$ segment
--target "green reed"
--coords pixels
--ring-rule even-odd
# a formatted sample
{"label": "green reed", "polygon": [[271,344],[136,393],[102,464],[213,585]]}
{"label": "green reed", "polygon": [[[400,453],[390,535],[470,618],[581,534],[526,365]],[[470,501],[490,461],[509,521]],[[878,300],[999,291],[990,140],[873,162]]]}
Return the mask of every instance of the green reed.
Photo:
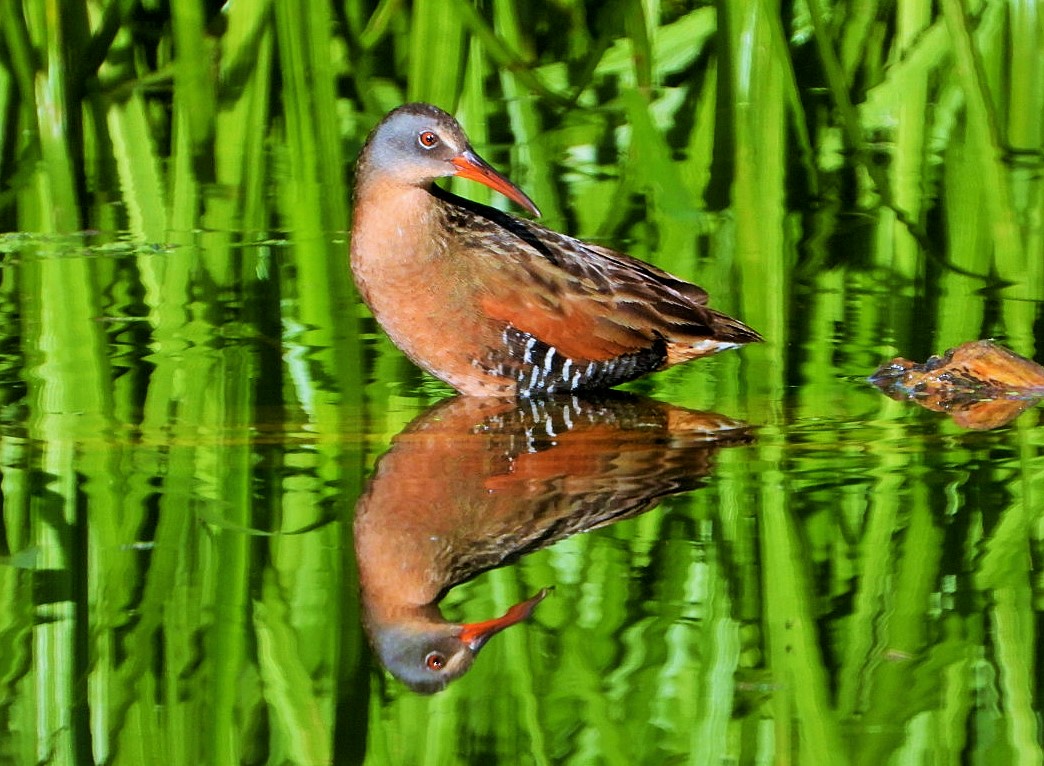
{"label": "green reed", "polygon": [[[1039,763],[1033,610],[1041,483],[1038,433],[1020,425],[1013,457],[990,462],[1011,445],[932,426],[850,384],[890,354],[922,357],[971,338],[997,336],[1030,355],[1044,279],[1041,252],[1042,30],[1029,5],[955,0],[887,4],[814,1],[788,12],[768,0],[691,4],[466,2],[230,3],[218,14],[200,2],[171,2],[169,13],[126,1],[2,0],[0,13],[0,230],[48,235],[101,234],[2,242],[6,258],[0,292],[5,399],[0,437],[5,565],[0,566],[0,753],[11,762],[287,762],[450,763],[480,760],[483,746],[543,763],[757,762],[790,757],[801,763],[960,762],[973,725],[981,761]],[[550,225],[621,247],[708,287],[716,305],[751,322],[770,342],[707,369],[670,373],[661,385],[680,403],[724,410],[763,425],[756,448],[722,453],[715,487],[595,536],[574,539],[453,591],[446,610],[471,617],[493,614],[547,583],[560,584],[537,624],[498,636],[468,679],[431,701],[379,684],[359,632],[348,511],[367,469],[417,409],[447,390],[422,379],[384,337],[367,345],[346,270],[352,158],[380,114],[406,99],[427,99],[458,113],[479,149],[530,191]],[[795,464],[837,474],[848,452],[869,451],[874,469],[857,484],[824,491],[789,471]],[[670,614],[632,619],[643,597],[613,566],[654,573]],[[275,409],[312,437],[276,450],[255,429]],[[792,419],[861,422],[855,434],[794,433]],[[965,578],[980,613],[947,606],[946,581]],[[825,601],[842,593],[852,600],[844,619],[824,637]],[[996,651],[995,679],[982,677],[986,622]],[[943,547],[980,562],[972,577],[943,558]],[[468,683],[504,690],[495,705],[470,697]],[[951,472],[939,453],[968,460],[969,475]],[[488,191],[460,186],[469,196],[501,205]],[[998,490],[993,508],[972,478]],[[824,594],[812,573],[832,570]],[[986,697],[1003,716],[975,708]]]}

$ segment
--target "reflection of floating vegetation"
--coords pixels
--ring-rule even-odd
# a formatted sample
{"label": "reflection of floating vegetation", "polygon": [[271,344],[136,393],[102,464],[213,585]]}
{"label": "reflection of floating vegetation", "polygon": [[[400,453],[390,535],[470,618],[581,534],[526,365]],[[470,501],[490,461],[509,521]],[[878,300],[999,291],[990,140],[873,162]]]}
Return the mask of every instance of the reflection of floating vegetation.
{"label": "reflection of floating vegetation", "polygon": [[928,409],[949,413],[957,424],[966,428],[987,429],[1004,425],[1044,396],[1044,368],[988,340],[968,342],[948,351],[943,356],[932,356],[922,365],[900,357],[882,366],[870,377],[870,381],[893,399],[914,401]]}

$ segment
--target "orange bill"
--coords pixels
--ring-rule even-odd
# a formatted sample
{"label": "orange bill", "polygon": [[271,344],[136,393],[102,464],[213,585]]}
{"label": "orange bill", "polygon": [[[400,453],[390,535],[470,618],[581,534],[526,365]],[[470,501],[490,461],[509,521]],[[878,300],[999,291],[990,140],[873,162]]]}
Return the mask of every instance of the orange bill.
{"label": "orange bill", "polygon": [[498,172],[469,147],[451,161],[458,169],[455,175],[479,182],[511,199],[537,217],[541,215],[540,211],[530,198],[508,179]]}
{"label": "orange bill", "polygon": [[548,588],[543,588],[535,595],[529,599],[513,606],[501,617],[480,622],[463,624],[459,637],[473,652],[477,652],[492,636],[501,631],[528,618],[532,613],[537,604],[545,598],[550,592]]}

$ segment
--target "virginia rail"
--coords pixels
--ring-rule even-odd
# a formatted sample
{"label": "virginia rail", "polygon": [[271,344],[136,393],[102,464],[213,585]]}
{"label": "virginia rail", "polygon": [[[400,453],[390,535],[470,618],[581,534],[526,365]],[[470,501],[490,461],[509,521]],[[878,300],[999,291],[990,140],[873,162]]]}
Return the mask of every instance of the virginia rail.
{"label": "virginia rail", "polygon": [[357,162],[350,263],[361,295],[389,336],[416,364],[466,395],[525,397],[610,387],[676,364],[762,339],[759,334],[742,323],[708,307],[705,290],[630,256],[579,240],[454,195],[433,184],[435,179],[454,175],[484,183],[538,216],[539,210],[523,192],[475,153],[458,122],[447,113],[429,104],[409,103],[390,112],[371,133]]}
{"label": "virginia rail", "polygon": [[640,514],[652,508],[662,497],[697,487],[710,470],[712,458],[719,447],[746,443],[751,438],[745,425],[719,415],[697,412],[622,393],[606,392],[593,399],[558,397],[532,400],[522,408],[505,399],[462,397],[448,399],[421,415],[395,438],[389,451],[381,458],[356,507],[354,533],[365,628],[382,665],[414,690],[431,694],[469,670],[479,649],[492,635],[528,617],[546,591],[511,607],[503,617],[471,623],[452,623],[443,617],[437,604],[450,588],[472,577],[569,536]]}

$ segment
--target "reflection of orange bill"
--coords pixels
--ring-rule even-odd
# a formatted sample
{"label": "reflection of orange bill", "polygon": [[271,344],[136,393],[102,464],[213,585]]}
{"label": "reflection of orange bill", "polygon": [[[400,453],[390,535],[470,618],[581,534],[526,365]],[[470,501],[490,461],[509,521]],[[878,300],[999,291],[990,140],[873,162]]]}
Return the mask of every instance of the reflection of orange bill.
{"label": "reflection of orange bill", "polygon": [[490,638],[497,633],[528,618],[532,613],[536,605],[548,595],[550,589],[545,587],[532,597],[509,608],[503,616],[480,622],[464,624],[458,637],[475,652]]}

